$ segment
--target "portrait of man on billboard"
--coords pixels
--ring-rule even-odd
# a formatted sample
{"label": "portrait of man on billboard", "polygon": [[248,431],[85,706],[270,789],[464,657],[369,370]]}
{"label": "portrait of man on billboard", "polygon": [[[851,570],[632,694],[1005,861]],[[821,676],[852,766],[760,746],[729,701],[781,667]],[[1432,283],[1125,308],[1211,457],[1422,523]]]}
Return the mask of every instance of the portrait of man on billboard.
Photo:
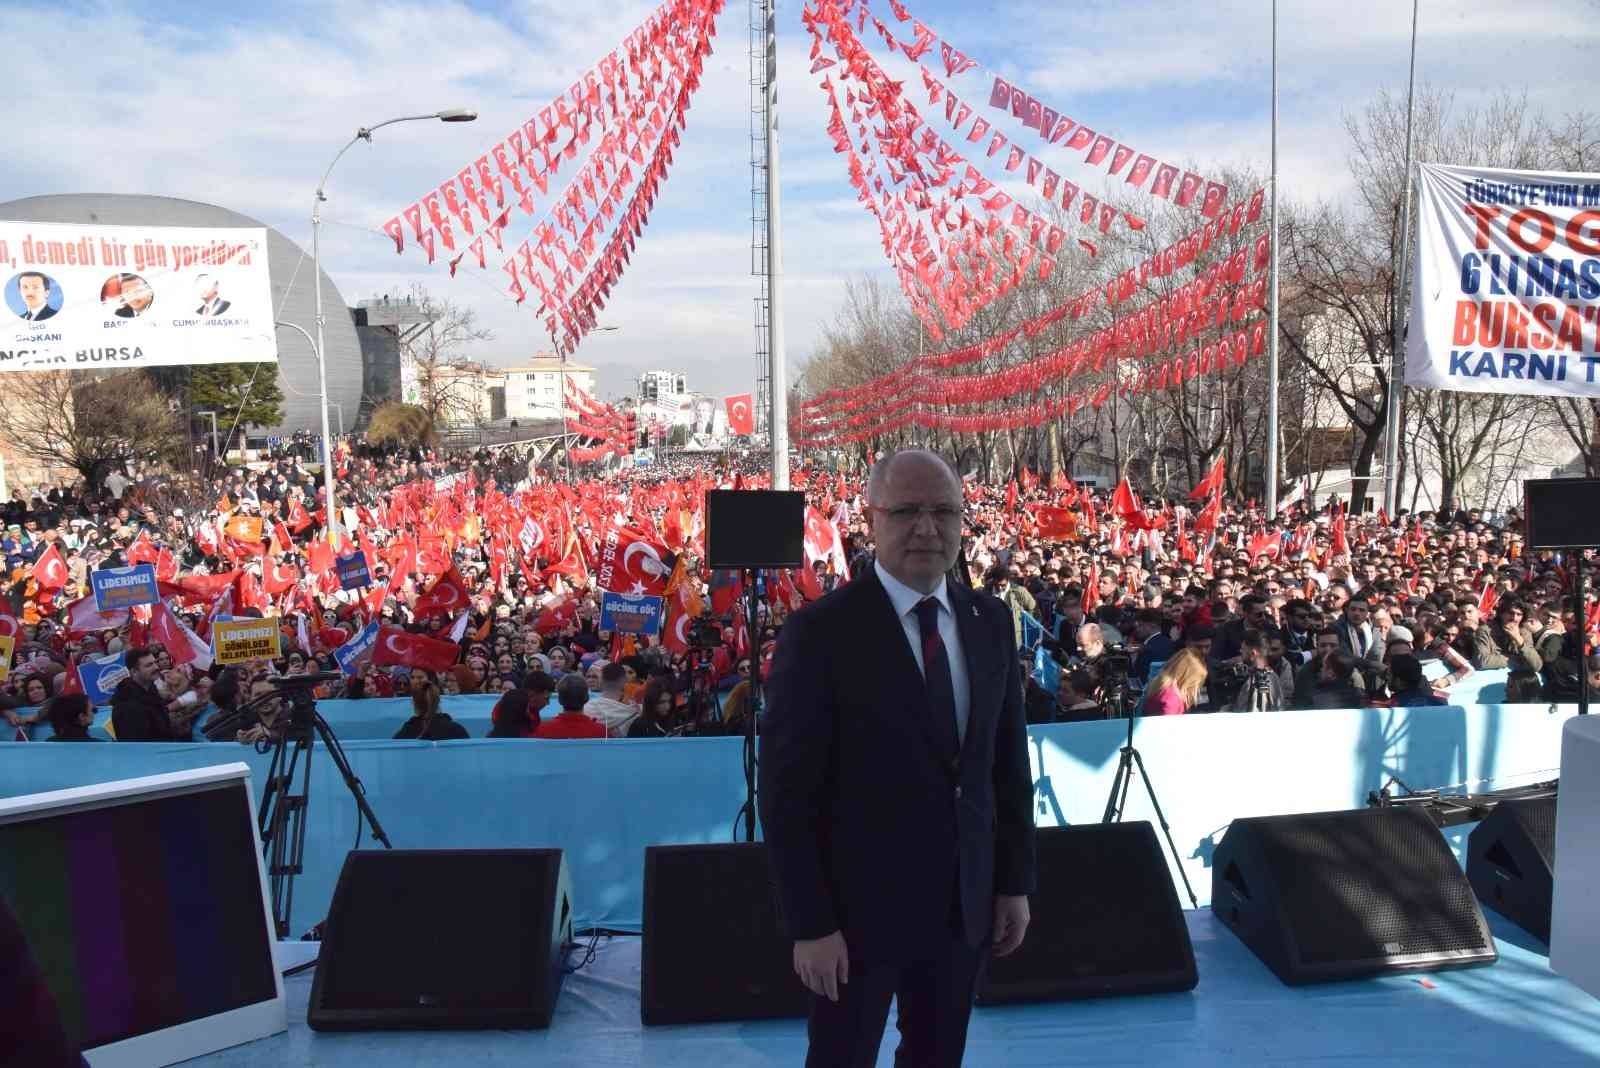
{"label": "portrait of man on billboard", "polygon": [[202,274],[196,278],[195,289],[200,303],[195,312],[196,316],[209,317],[225,314],[231,306],[231,302],[221,297],[219,287],[219,282],[213,275]]}
{"label": "portrait of man on billboard", "polygon": [[49,276],[37,271],[24,271],[16,276],[8,286],[6,295],[8,307],[20,318],[27,321],[43,321],[54,317],[61,307],[62,299],[60,288]]}

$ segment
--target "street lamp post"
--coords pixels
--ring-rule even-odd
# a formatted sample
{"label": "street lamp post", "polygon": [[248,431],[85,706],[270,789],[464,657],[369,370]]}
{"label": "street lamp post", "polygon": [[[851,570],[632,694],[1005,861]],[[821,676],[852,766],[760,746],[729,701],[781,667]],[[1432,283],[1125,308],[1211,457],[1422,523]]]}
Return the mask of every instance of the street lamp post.
{"label": "street lamp post", "polygon": [[403,116],[383,121],[372,126],[359,128],[355,136],[342,148],[329,165],[316,189],[312,214],[316,336],[314,344],[318,362],[321,427],[322,431],[325,503],[328,530],[334,547],[338,548],[338,526],[336,521],[333,452],[326,381],[326,367],[320,260],[320,204],[326,200],[325,187],[334,168],[345,153],[359,141],[371,142],[373,132],[386,126],[404,122],[430,120],[449,122],[469,122],[477,119],[477,112],[468,109],[454,108],[423,115]]}

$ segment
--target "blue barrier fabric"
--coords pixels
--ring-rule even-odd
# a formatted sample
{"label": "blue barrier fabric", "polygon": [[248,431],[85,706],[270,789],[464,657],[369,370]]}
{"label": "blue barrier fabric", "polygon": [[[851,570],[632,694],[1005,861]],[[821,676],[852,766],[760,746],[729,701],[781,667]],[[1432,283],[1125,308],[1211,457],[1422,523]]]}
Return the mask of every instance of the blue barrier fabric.
{"label": "blue barrier fabric", "polygon": [[[1207,911],[1186,914],[1201,981],[1193,992],[1079,1002],[975,1009],[964,1063],[970,1068],[1048,1068],[1121,1065],[1238,1068],[1242,1066],[1323,1065],[1477,1068],[1588,1066],[1600,1058],[1600,1013],[1593,998],[1549,970],[1544,947],[1491,914],[1501,960],[1489,967],[1292,988],[1283,985]],[[550,1028],[542,1031],[318,1034],[304,1024],[312,976],[310,972],[286,980],[289,1032],[194,1061],[206,1068],[279,1068],[283,1065],[539,1065],[551,1068],[702,1068],[754,1068],[801,1064],[806,1047],[802,1020],[645,1028],[640,1025],[640,942],[632,937],[601,940],[594,962],[565,980]],[[897,1035],[891,1023],[876,1064],[890,1067]]]}
{"label": "blue barrier fabric", "polygon": [[[740,738],[591,741],[481,740],[441,743],[346,740],[350,760],[395,847],[560,847],[567,851],[573,877],[577,926],[640,929],[643,851],[647,845],[729,841],[744,793]],[[1357,807],[1394,776],[1415,788],[1512,786],[1557,777],[1562,723],[1576,712],[1573,706],[1510,705],[1203,715],[1139,719],[1134,737],[1202,906],[1209,901],[1211,854],[1232,818]],[[251,765],[257,797],[269,757],[235,744],[45,744],[0,746],[0,796],[11,796],[245,759]],[[1037,822],[1042,826],[1096,822],[1102,815],[1126,729],[1121,720],[1047,725],[1030,728]],[[341,779],[319,746],[314,760],[305,871],[297,883],[295,925],[301,930],[321,919],[345,853],[356,841],[356,811]],[[1153,818],[1143,783],[1132,783],[1127,819]]]}
{"label": "blue barrier fabric", "polygon": [[[412,714],[409,697],[392,698],[356,700],[331,700],[319,702],[317,707],[342,740],[392,739],[395,733]],[[486,737],[491,725],[491,712],[499,695],[456,695],[443,698],[440,707],[465,727],[472,738]],[[1492,670],[1473,673],[1450,691],[1455,703],[1465,706],[1500,703],[1504,698],[1507,670]],[[110,739],[105,727],[110,719],[110,707],[101,707],[90,733],[94,737]],[[31,740],[42,741],[52,733],[47,722],[41,722],[29,731]],[[552,696],[543,714],[548,717],[559,713],[559,705]],[[15,733],[10,730],[0,730],[0,744],[11,742]]]}

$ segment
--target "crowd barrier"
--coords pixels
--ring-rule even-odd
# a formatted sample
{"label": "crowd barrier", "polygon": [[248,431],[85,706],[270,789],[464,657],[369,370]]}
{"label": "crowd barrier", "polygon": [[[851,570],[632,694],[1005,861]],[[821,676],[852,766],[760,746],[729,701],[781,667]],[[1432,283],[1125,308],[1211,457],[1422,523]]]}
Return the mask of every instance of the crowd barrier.
{"label": "crowd barrier", "polygon": [[[317,708],[343,741],[391,739],[412,714],[409,696],[379,699],[320,701]],[[473,738],[485,738],[491,726],[491,712],[499,695],[458,695],[443,697],[440,708],[462,725]],[[1451,689],[1451,696],[1459,705],[1497,704],[1504,700],[1507,670],[1479,671]],[[109,741],[110,707],[100,707],[90,734],[94,737]],[[43,741],[52,733],[48,723],[42,722],[28,731],[31,741]],[[552,697],[544,711],[546,717],[559,713],[559,703]],[[0,742],[14,741],[14,731],[0,731]]]}
{"label": "crowd barrier", "polygon": [[[650,844],[728,842],[744,795],[740,738],[581,741],[485,740],[433,743],[347,739],[347,755],[396,848],[555,846],[567,850],[575,888],[577,926],[639,930],[644,848]],[[1202,905],[1209,901],[1211,855],[1231,819],[1246,816],[1343,809],[1365,805],[1368,793],[1396,778],[1414,788],[1489,789],[1556,778],[1562,725],[1576,707],[1519,704],[1164,717],[1138,720],[1134,737]],[[269,757],[232,743],[111,745],[82,743],[0,746],[0,798],[244,759],[252,766],[257,796]],[[1099,821],[1126,734],[1122,720],[1036,726],[1029,730],[1036,820],[1042,827]],[[345,853],[357,839],[356,811],[343,783],[319,746],[313,768],[304,875],[297,881],[295,925],[302,929],[321,919]],[[1142,782],[1130,791],[1127,819],[1152,818]],[[375,706],[381,702],[329,702],[326,706]]]}

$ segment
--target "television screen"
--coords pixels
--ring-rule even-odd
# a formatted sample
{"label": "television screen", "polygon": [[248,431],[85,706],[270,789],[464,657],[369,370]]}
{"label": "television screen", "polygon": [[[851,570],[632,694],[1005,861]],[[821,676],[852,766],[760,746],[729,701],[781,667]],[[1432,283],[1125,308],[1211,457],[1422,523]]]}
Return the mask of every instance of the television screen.
{"label": "television screen", "polygon": [[[240,773],[218,780],[212,768],[0,802],[0,894],[17,919],[71,1038],[88,1051],[277,1001],[277,1019],[284,1018],[245,765],[233,765]],[[167,781],[163,789],[126,791],[130,785]],[[210,1050],[260,1036],[251,1034],[209,1045]],[[91,1051],[91,1063],[117,1063],[116,1057],[96,1058]],[[210,774],[213,782],[192,781]]]}

